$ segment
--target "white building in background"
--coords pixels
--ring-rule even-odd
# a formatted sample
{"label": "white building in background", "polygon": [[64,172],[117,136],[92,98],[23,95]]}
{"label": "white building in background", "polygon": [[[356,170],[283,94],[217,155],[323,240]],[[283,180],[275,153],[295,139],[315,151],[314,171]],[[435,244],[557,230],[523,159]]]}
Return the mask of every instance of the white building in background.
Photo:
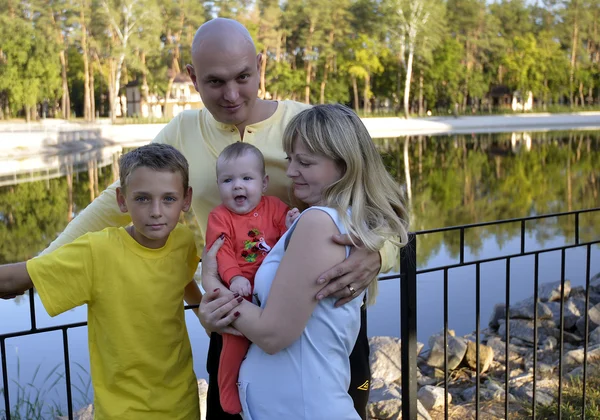
{"label": "white building in background", "polygon": [[531,111],[533,108],[533,96],[531,91],[527,91],[527,100],[523,102],[523,98],[519,91],[515,91],[513,94],[511,107],[513,111]]}
{"label": "white building in background", "polygon": [[196,90],[191,79],[187,73],[180,73],[174,77],[170,92],[169,99],[165,101],[164,98],[152,93],[148,94],[145,100],[142,95],[141,85],[137,80],[129,83],[125,86],[126,90],[126,112],[129,117],[137,116],[145,118],[160,118],[164,117],[171,118],[185,110],[202,108],[203,104],[199,94]]}

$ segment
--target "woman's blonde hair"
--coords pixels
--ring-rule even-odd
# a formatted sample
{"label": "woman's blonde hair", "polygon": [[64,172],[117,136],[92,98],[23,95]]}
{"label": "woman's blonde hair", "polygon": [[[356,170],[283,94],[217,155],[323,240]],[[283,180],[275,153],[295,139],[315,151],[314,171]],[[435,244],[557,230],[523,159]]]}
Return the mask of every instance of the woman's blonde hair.
{"label": "woman's blonde hair", "polygon": [[[287,154],[292,154],[295,142],[302,141],[310,152],[324,156],[336,162],[342,170],[342,178],[323,190],[322,195],[322,205],[337,209],[342,221],[351,237],[357,238],[369,250],[378,251],[386,240],[400,247],[408,242],[408,214],[403,201],[403,193],[400,187],[388,173],[378,152],[366,128],[360,119],[351,109],[339,104],[315,105],[299,113],[288,123],[283,136],[283,148]],[[376,297],[377,281],[371,281],[368,292],[368,302],[373,303]],[[349,217],[346,210],[353,208]]]}

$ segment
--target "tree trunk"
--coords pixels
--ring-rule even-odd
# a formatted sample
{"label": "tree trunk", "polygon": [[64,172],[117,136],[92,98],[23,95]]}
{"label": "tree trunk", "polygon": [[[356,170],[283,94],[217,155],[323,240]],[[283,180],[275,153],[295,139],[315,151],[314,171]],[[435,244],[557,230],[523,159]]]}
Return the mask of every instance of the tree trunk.
{"label": "tree trunk", "polygon": [[70,119],[70,100],[68,84],[67,75],[67,62],[64,49],[59,52],[59,57],[61,65],[62,89],[61,107],[62,115],[62,119]]}
{"label": "tree trunk", "polygon": [[110,115],[111,120],[114,124],[116,118],[115,111],[115,106],[116,102],[115,95],[115,85],[114,78],[115,70],[114,72],[115,63],[114,59],[110,57],[108,65],[109,70],[108,73],[108,101],[109,105],[108,107]]}
{"label": "tree trunk", "polygon": [[260,90],[259,94],[261,99],[265,99],[266,95],[266,84],[265,80],[267,63],[267,58],[268,48],[265,46],[263,49],[261,58],[260,81]]}
{"label": "tree trunk", "polygon": [[404,158],[405,179],[406,185],[406,190],[409,208],[411,207],[412,199],[412,189],[411,182],[410,165],[409,154],[410,136],[406,136],[405,138],[403,154]]}
{"label": "tree trunk", "polygon": [[94,78],[94,66],[93,62],[90,61],[89,66],[89,81],[90,103],[90,109],[91,121],[95,121],[96,117],[95,99]]}
{"label": "tree trunk", "polygon": [[85,22],[85,18],[84,11],[82,6],[80,13],[81,39],[82,56],[83,60],[84,70],[84,117],[85,121],[89,121],[93,120],[91,108],[90,83],[90,74],[89,55],[87,41],[87,28]]}
{"label": "tree trunk", "polygon": [[414,44],[412,40],[410,42],[408,59],[406,69],[406,74],[404,92],[404,110],[405,118],[409,119],[409,106],[410,88],[412,73],[412,69],[414,53]]}
{"label": "tree trunk", "polygon": [[570,106],[573,106],[574,97],[573,93],[574,83],[574,78],[576,63],[577,56],[578,34],[579,30],[578,13],[579,10],[578,5],[578,1],[574,0],[573,4],[575,8],[575,12],[573,24],[572,39],[571,58],[570,63],[569,86],[569,90]]}
{"label": "tree trunk", "polygon": [[[116,118],[117,105],[119,108],[121,105],[119,93],[120,89],[120,82],[122,71],[123,65],[125,58],[125,53],[121,53],[116,64],[113,83],[114,81],[113,107],[113,114]],[[114,118],[113,121],[114,123]]]}
{"label": "tree trunk", "polygon": [[368,72],[365,77],[365,84],[363,92],[363,113],[366,115],[370,113],[371,111],[370,100],[369,95],[370,97],[370,75]]}
{"label": "tree trunk", "polygon": [[312,39],[314,32],[315,28],[315,24],[314,20],[311,20],[309,31],[309,35],[307,39],[305,54],[310,55],[306,57],[305,66],[306,75],[305,80],[305,97],[304,102],[309,105],[310,101],[310,85],[312,77]]}
{"label": "tree trunk", "polygon": [[423,75],[422,71],[420,71],[419,78],[419,100],[418,104],[419,108],[418,113],[419,117],[422,117],[424,112],[423,108]]}
{"label": "tree trunk", "polygon": [[325,102],[325,90],[327,82],[329,66],[329,62],[328,64],[329,59],[327,59],[324,65],[324,73],[323,78],[320,85],[320,104],[324,104]]}
{"label": "tree trunk", "polygon": [[354,104],[354,108],[357,113],[359,109],[359,100],[358,91],[357,80],[355,76],[351,76],[353,90]]}

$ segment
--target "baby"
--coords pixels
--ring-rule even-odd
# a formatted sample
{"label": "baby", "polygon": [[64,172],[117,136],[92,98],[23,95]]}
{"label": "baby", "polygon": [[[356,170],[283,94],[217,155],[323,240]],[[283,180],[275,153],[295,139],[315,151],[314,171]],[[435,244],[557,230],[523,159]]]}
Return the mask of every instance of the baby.
{"label": "baby", "polygon": [[[225,234],[225,241],[217,256],[219,274],[224,284],[233,292],[250,299],[253,288],[254,276],[266,255],[299,215],[298,209],[289,210],[288,206],[276,197],[263,195],[268,185],[268,176],[265,172],[264,158],[259,149],[249,143],[237,142],[225,148],[219,156],[216,164],[217,182],[222,203],[209,214],[206,238],[206,245],[210,247],[221,234]],[[249,347],[249,342],[246,338],[225,334],[223,338],[223,346],[220,358],[218,378],[221,404],[224,411],[233,414],[242,412],[238,394],[237,382],[240,365]]]}

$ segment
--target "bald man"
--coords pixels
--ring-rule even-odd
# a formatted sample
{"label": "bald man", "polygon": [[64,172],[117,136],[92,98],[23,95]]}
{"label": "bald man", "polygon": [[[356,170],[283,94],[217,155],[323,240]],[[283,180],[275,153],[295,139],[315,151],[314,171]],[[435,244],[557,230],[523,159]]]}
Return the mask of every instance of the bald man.
{"label": "bald man", "polygon": [[[244,141],[255,145],[263,152],[270,181],[268,193],[289,202],[289,181],[285,174],[286,163],[281,141],[284,128],[290,119],[308,106],[294,101],[268,101],[257,98],[261,59],[245,26],[233,20],[218,18],[205,23],[198,29],[192,44],[192,64],[185,66],[206,108],[199,110],[188,110],[177,115],[156,137],[153,142],[170,144],[180,150],[190,162],[190,185],[194,191],[192,209],[199,224],[198,249],[203,249],[208,213],[220,203],[215,173],[216,160],[220,152],[228,145],[238,141]],[[349,301],[367,287],[380,271],[390,271],[397,256],[394,246],[385,246],[379,254],[356,248],[347,260],[328,271],[315,281],[325,286],[315,298],[320,299],[329,296],[337,297],[340,305]],[[129,216],[120,212],[115,195],[117,182],[110,186],[69,224],[64,231],[44,252],[48,252],[88,232],[101,230],[109,226],[125,226],[131,222]],[[240,419],[240,415],[230,415],[222,411],[219,402],[219,391],[217,385],[218,365],[222,342],[219,332],[234,332],[229,327],[234,311],[215,322],[208,322],[212,318],[202,311],[204,305],[219,298],[215,292],[209,291],[202,299],[200,319],[207,330],[212,330],[207,366],[209,377],[207,420]],[[366,311],[363,309],[361,330],[350,360],[352,375],[349,392],[361,417],[365,420],[370,380],[369,349],[366,331]],[[332,238],[342,245],[353,245],[348,237]]]}

